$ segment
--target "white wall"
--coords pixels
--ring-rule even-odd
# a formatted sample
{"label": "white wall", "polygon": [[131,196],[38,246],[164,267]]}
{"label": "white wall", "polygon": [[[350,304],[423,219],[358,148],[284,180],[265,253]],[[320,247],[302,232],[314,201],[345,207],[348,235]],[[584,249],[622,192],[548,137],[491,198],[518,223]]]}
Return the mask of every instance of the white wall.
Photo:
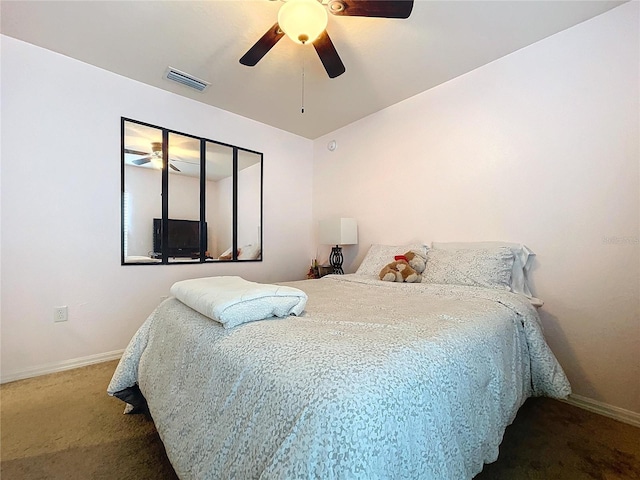
{"label": "white wall", "polygon": [[[311,211],[312,141],[167,92],[159,90],[6,36],[1,36],[2,180],[1,309],[1,364],[3,380],[45,367],[124,348],[137,328],[176,281],[190,277],[216,275],[241,275],[252,280],[270,282],[304,278],[309,266],[311,246]],[[163,266],[120,266],[120,120],[123,116],[264,153],[264,261],[241,264],[175,265]],[[68,305],[69,322],[53,324],[53,307]],[[278,188],[284,180],[289,188]]]}
{"label": "white wall", "polygon": [[240,170],[238,173],[238,218],[239,218],[237,235],[238,235],[238,247],[250,244],[254,245],[259,244],[260,216],[260,172],[261,166],[259,162],[253,165]]}
{"label": "white wall", "polygon": [[[125,214],[126,249],[125,256],[146,256],[153,251],[153,219],[162,217],[162,194],[161,171],[128,165],[125,168],[125,193],[128,204],[128,214]],[[199,219],[199,205],[198,207],[197,219]],[[188,193],[194,189],[188,189]]]}
{"label": "white wall", "polygon": [[[345,247],[345,267],[353,272],[371,243],[498,240],[524,242],[538,254],[532,277],[535,293],[546,302],[541,312],[548,341],[568,374],[575,393],[603,403],[640,413],[640,391],[639,120],[639,53],[638,2],[631,2],[314,141],[314,221],[334,214],[358,219],[359,247]],[[339,147],[330,153],[325,146],[334,138]]]}

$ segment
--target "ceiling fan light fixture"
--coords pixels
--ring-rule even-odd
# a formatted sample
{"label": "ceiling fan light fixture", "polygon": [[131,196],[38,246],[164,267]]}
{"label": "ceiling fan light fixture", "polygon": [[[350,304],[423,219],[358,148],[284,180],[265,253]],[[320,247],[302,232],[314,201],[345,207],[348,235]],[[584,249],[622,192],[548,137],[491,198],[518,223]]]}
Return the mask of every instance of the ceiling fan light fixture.
{"label": "ceiling fan light fixture", "polygon": [[152,168],[156,169],[161,170],[163,165],[162,150],[162,142],[151,142],[151,148],[152,152],[149,160],[151,161]]}
{"label": "ceiling fan light fixture", "polygon": [[278,24],[284,33],[295,42],[301,44],[311,43],[318,38],[326,28],[328,21],[328,15],[323,5],[316,0],[288,0],[280,9],[278,15]]}

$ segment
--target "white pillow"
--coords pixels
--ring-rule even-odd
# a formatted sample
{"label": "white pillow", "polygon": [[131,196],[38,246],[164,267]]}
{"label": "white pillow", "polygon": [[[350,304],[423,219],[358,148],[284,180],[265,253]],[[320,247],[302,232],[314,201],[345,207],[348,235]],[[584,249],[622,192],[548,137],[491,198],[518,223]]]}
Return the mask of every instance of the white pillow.
{"label": "white pillow", "polygon": [[218,259],[221,260],[228,260],[232,259],[232,254],[231,256],[232,251],[232,247],[229,247],[228,249],[221,254],[219,255]]}
{"label": "white pillow", "polygon": [[239,253],[237,258],[240,260],[253,260],[258,259],[261,253],[261,249],[260,245],[247,244],[239,248]]}
{"label": "white pillow", "polygon": [[484,242],[432,242],[432,249],[443,250],[474,249],[481,249],[501,247],[506,247],[510,248],[514,255],[514,259],[511,276],[510,286],[510,290],[515,293],[523,294],[529,298],[534,298],[528,285],[527,275],[535,255],[530,249],[523,244],[504,242],[486,241]]}
{"label": "white pillow", "polygon": [[378,276],[382,268],[389,263],[394,261],[395,255],[401,255],[411,250],[416,250],[426,255],[428,249],[424,244],[416,243],[415,244],[401,245],[397,246],[376,244],[372,244],[356,272],[359,275],[373,275]]}
{"label": "white pillow", "polygon": [[446,250],[431,249],[427,254],[427,262],[425,271],[423,272],[422,283],[463,285],[489,288],[509,291],[511,275],[514,259],[512,251],[507,247],[500,247],[491,249],[472,249]]}

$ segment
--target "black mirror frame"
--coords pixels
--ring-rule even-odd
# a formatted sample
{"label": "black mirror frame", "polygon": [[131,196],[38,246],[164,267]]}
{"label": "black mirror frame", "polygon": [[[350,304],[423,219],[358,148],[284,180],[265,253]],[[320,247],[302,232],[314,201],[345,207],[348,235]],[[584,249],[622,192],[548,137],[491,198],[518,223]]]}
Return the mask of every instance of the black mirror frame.
{"label": "black mirror frame", "polygon": [[[211,265],[216,263],[241,262],[261,262],[263,258],[263,183],[264,157],[263,153],[218,141],[192,135],[121,116],[121,265],[190,265],[198,263]],[[161,262],[126,262],[125,249],[125,168],[125,126],[127,122],[162,130],[162,243]],[[169,262],[168,247],[169,176],[168,167],[168,148],[165,148],[170,133],[198,139],[200,143],[200,213],[200,257],[190,262]],[[207,142],[231,148],[233,153],[232,208],[232,258],[228,260],[215,259],[215,261],[208,261],[205,254],[206,248],[206,234],[205,229],[206,217],[206,147]],[[258,259],[239,259],[237,254],[238,250],[238,154],[239,150],[260,156],[260,193],[259,197],[260,205],[260,227],[259,242],[261,251]]]}

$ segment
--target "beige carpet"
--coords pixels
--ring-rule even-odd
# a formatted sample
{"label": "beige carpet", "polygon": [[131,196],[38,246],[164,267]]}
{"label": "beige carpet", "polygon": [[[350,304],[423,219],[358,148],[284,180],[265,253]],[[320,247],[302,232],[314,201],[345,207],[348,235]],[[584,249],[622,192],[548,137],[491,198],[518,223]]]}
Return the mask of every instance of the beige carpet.
{"label": "beige carpet", "polygon": [[[124,403],[105,394],[106,387],[117,362],[106,363],[2,385],[0,389],[0,479],[5,480],[69,479],[93,480],[98,479],[176,479],[152,422],[143,415],[122,415]],[[475,480],[534,480],[538,479],[603,480],[640,479],[640,429],[588,412],[561,402],[544,399],[529,399],[519,413],[513,425],[507,429],[498,461],[485,467]]]}

